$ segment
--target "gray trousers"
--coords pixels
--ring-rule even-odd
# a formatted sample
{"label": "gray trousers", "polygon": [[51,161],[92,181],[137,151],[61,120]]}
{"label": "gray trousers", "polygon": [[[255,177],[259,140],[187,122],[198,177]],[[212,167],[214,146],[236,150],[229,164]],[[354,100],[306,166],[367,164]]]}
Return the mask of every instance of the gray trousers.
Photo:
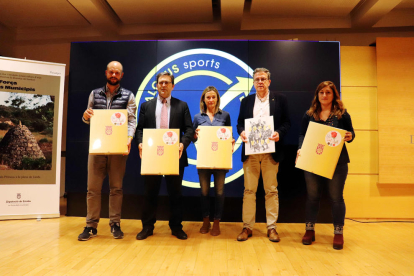
{"label": "gray trousers", "polygon": [[103,182],[106,176],[109,175],[109,186],[110,190],[109,201],[109,211],[110,225],[120,222],[122,205],[123,193],[122,187],[126,164],[128,156],[118,155],[89,155],[88,162],[88,181],[87,204],[87,213],[86,222],[87,226],[97,228],[99,222],[101,209],[101,193]]}

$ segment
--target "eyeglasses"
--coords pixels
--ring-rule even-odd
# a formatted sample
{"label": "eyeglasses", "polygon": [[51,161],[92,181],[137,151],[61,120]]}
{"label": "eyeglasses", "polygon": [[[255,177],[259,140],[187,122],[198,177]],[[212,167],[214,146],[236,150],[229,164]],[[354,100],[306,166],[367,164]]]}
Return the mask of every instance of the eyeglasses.
{"label": "eyeglasses", "polygon": [[268,80],[267,78],[258,78],[254,79],[255,84],[256,83],[260,82],[264,82]]}
{"label": "eyeglasses", "polygon": [[160,86],[164,85],[168,85],[173,82],[169,81],[159,81],[158,83]]}

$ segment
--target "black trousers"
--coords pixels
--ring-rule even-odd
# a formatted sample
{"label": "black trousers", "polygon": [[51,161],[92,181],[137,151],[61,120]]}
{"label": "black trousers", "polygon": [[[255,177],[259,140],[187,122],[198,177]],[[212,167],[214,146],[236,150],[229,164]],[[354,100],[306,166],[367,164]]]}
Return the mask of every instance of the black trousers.
{"label": "black trousers", "polygon": [[[182,182],[184,170],[184,167],[180,167],[179,171],[179,175],[165,175],[168,195],[169,195],[170,214],[169,227],[174,231],[182,229],[183,210],[182,209]],[[145,200],[142,217],[143,228],[154,229],[154,225],[156,221],[156,214],[158,203],[158,197],[163,175],[144,175],[145,187]]]}
{"label": "black trousers", "polygon": [[332,207],[333,222],[334,226],[344,226],[346,208],[343,196],[344,187],[348,172],[348,163],[338,164],[334,173],[332,180],[309,172],[304,172],[307,188],[306,217],[306,222],[316,223],[319,210],[319,206],[323,188],[325,184],[327,186]]}

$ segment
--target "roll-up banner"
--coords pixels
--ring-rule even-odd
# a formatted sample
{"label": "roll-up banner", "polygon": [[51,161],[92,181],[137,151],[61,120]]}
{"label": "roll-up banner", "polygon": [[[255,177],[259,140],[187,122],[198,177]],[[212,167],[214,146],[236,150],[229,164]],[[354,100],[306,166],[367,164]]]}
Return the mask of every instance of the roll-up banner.
{"label": "roll-up banner", "polygon": [[42,218],[59,217],[59,208],[61,156],[62,122],[64,90],[65,64],[44,62],[0,57],[0,219]]}

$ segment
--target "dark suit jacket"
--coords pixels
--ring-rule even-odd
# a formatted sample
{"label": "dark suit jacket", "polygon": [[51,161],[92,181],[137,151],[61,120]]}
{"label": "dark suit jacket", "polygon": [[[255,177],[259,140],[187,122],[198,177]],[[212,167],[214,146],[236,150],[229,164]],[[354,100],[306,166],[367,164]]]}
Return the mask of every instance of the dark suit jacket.
{"label": "dark suit jacket", "polygon": [[[192,140],[194,133],[192,126],[192,121],[189,109],[187,103],[179,100],[175,98],[171,97],[170,115],[169,128],[174,129],[180,129],[180,142],[183,143],[184,147],[183,153],[180,159],[180,167],[188,166],[188,161],[187,156],[186,149]],[[154,129],[156,128],[156,120],[155,115],[156,109],[157,97],[147,102],[142,103],[140,109],[138,123],[137,128],[135,134],[135,140],[138,146],[142,142],[143,136],[143,129],[147,128]]]}
{"label": "dark suit jacket", "polygon": [[[270,116],[273,116],[274,122],[274,130],[278,132],[280,137],[279,141],[275,143],[276,152],[271,154],[273,158],[276,162],[280,162],[283,158],[283,138],[287,133],[291,125],[289,116],[287,100],[285,95],[274,92],[270,92],[269,94]],[[238,134],[245,130],[245,119],[253,118],[253,110],[256,97],[256,93],[248,96],[242,100],[238,119],[237,128]],[[242,154],[242,163],[249,157],[245,155],[245,143],[243,143]]]}
{"label": "dark suit jacket", "polygon": [[[346,112],[342,115],[341,119],[338,119],[336,115],[333,119],[333,127],[343,129],[348,131],[352,133],[352,138],[348,143],[352,142],[355,137],[355,133],[353,128],[352,123],[351,117],[347,111],[344,111]],[[299,149],[302,147],[303,141],[310,121],[318,123],[322,123],[319,121],[315,121],[314,117],[309,116],[306,112],[305,113],[302,119],[301,125],[301,129],[299,135]],[[349,163],[350,161],[346,146],[344,143],[339,159],[338,160],[338,164],[340,164]]]}

